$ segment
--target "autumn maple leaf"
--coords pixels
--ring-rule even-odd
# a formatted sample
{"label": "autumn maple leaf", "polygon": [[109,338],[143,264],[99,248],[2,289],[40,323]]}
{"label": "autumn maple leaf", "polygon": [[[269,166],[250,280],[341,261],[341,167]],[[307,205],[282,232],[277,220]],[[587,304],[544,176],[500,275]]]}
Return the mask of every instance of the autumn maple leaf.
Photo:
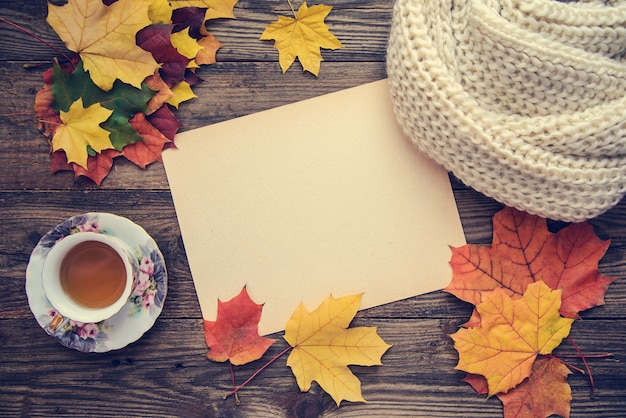
{"label": "autumn maple leaf", "polygon": [[121,153],[125,158],[134,163],[141,168],[145,169],[147,165],[157,161],[162,162],[162,151],[165,144],[172,141],[166,137],[147,120],[145,114],[141,113],[137,113],[129,122],[133,128],[141,136],[143,140],[127,146],[123,149]]}
{"label": "autumn maple leaf", "polygon": [[54,151],[51,155],[51,174],[60,171],[73,171],[76,178],[83,176],[88,178],[99,186],[103,180],[109,173],[113,165],[113,159],[120,156],[120,152],[114,149],[107,149],[93,156],[88,156],[86,169],[75,163],[68,163],[66,155],[63,150]]}
{"label": "autumn maple leaf", "polygon": [[161,65],[159,72],[160,76],[170,88],[184,79],[186,69],[191,60],[180,53],[172,44],[171,37],[174,25],[169,25],[161,24],[159,25],[152,25],[139,31],[136,36],[137,44],[147,51],[149,51]]}
{"label": "autumn maple leaf", "polygon": [[258,331],[258,324],[263,306],[253,302],[244,286],[239,295],[226,302],[218,301],[218,309],[216,321],[204,320],[205,339],[209,349],[207,356],[210,360],[221,362],[229,360],[233,365],[241,365],[259,359],[276,340],[259,336]]}
{"label": "autumn maple leaf", "polygon": [[[178,130],[182,125],[171,110],[166,106],[162,106],[155,111],[147,115],[147,120],[170,140],[173,141]],[[174,143],[170,142],[165,144],[165,148]]]}
{"label": "autumn maple leaf", "polygon": [[60,118],[58,112],[51,107],[54,101],[54,95],[51,87],[52,81],[52,67],[43,74],[45,82],[44,86],[37,92],[34,103],[34,110],[38,118],[38,130],[47,137],[52,137],[57,127],[63,123]]}
{"label": "autumn maple leaf", "polygon": [[86,169],[88,153],[87,145],[97,152],[107,149],[114,148],[109,137],[109,132],[100,127],[99,123],[106,121],[114,111],[102,107],[98,102],[86,108],[83,107],[82,99],[79,99],[72,104],[67,112],[60,111],[60,117],[63,123],[57,128],[52,140],[52,151],[63,149],[67,156],[68,162],[73,162]]}
{"label": "autumn maple leaf", "polygon": [[207,9],[205,15],[204,20],[223,18],[235,18],[233,10],[238,0],[170,0],[170,4],[175,10],[180,8],[191,7],[202,9]]}
{"label": "autumn maple leaf", "polygon": [[200,65],[211,64],[216,63],[216,54],[217,50],[221,47],[221,43],[213,36],[209,34],[207,34],[197,41],[202,48],[198,53],[195,58],[195,62]]}
{"label": "autumn maple leaf", "polygon": [[561,291],[551,289],[541,281],[529,285],[521,298],[513,299],[501,288],[482,293],[482,301],[475,307],[481,318],[481,327],[461,329],[451,336],[459,353],[459,361],[456,368],[470,373],[483,375],[487,380],[489,396],[502,392],[506,392],[517,385],[530,375],[532,366],[537,356],[541,354],[550,354],[569,333],[573,319],[561,317],[559,313],[561,302]]}
{"label": "autumn maple leaf", "polygon": [[320,64],[323,59],[320,52],[320,48],[330,49],[334,50],[343,47],[341,43],[330,31],[324,20],[333,8],[326,5],[315,5],[309,8],[305,1],[300,7],[294,18],[279,16],[277,21],[268,25],[261,36],[260,40],[275,40],[274,46],[279,52],[279,62],[284,74],[298,57],[303,69],[317,76],[320,69]]}
{"label": "autumn maple leaf", "polygon": [[496,394],[504,406],[504,418],[527,418],[548,417],[555,414],[565,418],[570,418],[570,404],[572,397],[571,388],[567,381],[567,376],[572,372],[557,358],[541,356],[535,361],[530,377],[517,386],[506,393]]}
{"label": "autumn maple leaf", "polygon": [[284,338],[293,348],[286,363],[291,368],[302,391],[309,391],[312,381],[317,381],[324,391],[330,394],[338,406],[342,400],[365,402],[361,392],[360,381],[352,373],[347,366],[352,365],[368,366],[381,364],[381,357],[391,346],[384,342],[376,332],[376,327],[366,327],[348,328],[360,305],[361,294],[337,299],[330,296],[315,310],[309,313],[301,303],[287,323]]}
{"label": "autumn maple leaf", "polygon": [[148,111],[147,103],[156,93],[143,83],[140,90],[117,79],[110,90],[104,91],[94,84],[92,80],[84,70],[82,62],[78,62],[71,74],[66,73],[61,67],[55,64],[53,68],[53,76],[54,82],[51,87],[54,94],[53,108],[58,111],[67,111],[71,104],[78,99],[82,99],[84,106],[90,106],[95,103],[99,103],[104,107],[114,112],[101,126],[110,133],[110,140],[116,150],[120,151],[127,145],[138,142],[142,139],[129,123],[129,119],[138,113]]}
{"label": "autumn maple leaf", "polygon": [[493,217],[494,227],[492,245],[488,247],[470,244],[457,248],[452,248],[452,257],[450,262],[453,272],[453,280],[444,290],[475,305],[481,302],[481,292],[501,288],[511,297],[520,297],[531,283],[542,280],[553,289],[563,289],[561,310],[561,314],[568,317],[577,317],[579,312],[604,303],[604,297],[609,285],[616,279],[600,274],[597,269],[598,262],[602,258],[610,243],[597,238],[593,232],[593,228],[587,223],[571,224],[555,234],[548,231],[545,219],[509,208],[504,208]]}
{"label": "autumn maple leaf", "polygon": [[159,66],[150,53],[137,46],[135,36],[138,31],[151,24],[148,14],[150,2],[146,0],[119,0],[106,7],[101,0],[69,0],[67,4],[59,7],[49,3],[47,21],[64,42],[68,49],[79,54],[86,70],[97,85],[104,90],[109,90],[117,78],[140,89],[142,80],[154,73]]}

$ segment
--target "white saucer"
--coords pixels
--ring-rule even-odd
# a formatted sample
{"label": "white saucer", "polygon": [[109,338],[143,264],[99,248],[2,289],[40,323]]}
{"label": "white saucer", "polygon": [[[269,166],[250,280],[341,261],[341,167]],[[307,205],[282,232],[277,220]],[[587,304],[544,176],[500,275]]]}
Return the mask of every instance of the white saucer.
{"label": "white saucer", "polygon": [[[138,339],[152,327],[162,310],[167,291],[167,273],[163,257],[156,243],[145,230],[128,219],[108,213],[89,213],[73,217],[58,225],[41,238],[31,255],[26,272],[26,291],[31,311],[42,328],[64,346],[84,352],[105,352],[122,348]],[[87,231],[113,235],[125,242],[133,251],[140,266],[140,273],[134,278],[133,291],[122,310],[109,319],[93,324],[85,324],[67,320],[60,324],[50,322],[58,315],[44,294],[41,275],[44,261],[49,251],[61,237]]]}

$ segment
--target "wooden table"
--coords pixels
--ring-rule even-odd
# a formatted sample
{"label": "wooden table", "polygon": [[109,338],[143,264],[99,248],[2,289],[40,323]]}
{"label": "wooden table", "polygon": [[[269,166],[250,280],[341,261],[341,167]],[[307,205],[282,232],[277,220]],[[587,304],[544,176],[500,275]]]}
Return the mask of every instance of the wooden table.
{"label": "wooden table", "polygon": [[[330,397],[315,385],[309,393],[301,393],[284,362],[271,366],[240,393],[241,405],[236,406],[233,398],[221,399],[231,387],[228,365],[207,361],[201,317],[163,164],[154,164],[144,171],[119,159],[100,189],[68,173],[50,175],[49,144],[37,131],[32,107],[35,93],[42,85],[41,73],[49,66],[55,53],[28,36],[0,22],[0,282],[4,290],[0,302],[0,416],[63,416],[298,417],[337,416],[502,417],[502,406],[497,398],[478,397],[468,385],[460,381],[464,374],[453,369],[458,359],[449,336],[468,318],[472,308],[449,294],[437,292],[360,312],[353,324],[378,326],[380,335],[393,346],[383,358],[383,367],[352,367],[362,383],[366,404],[344,403],[338,410]],[[111,212],[128,218],[144,227],[157,242],[164,255],[169,273],[169,291],[163,312],[152,329],[139,340],[122,349],[102,354],[86,354],[65,348],[46,335],[29,310],[25,290],[25,271],[31,252],[44,233],[68,217],[90,211]],[[286,0],[240,1],[235,10],[237,20],[213,21],[208,28],[223,44],[216,64],[198,70],[205,81],[194,88],[198,98],[182,105],[177,114],[187,130],[384,78],[386,45],[393,6],[390,0],[336,0],[327,22],[346,48],[332,52],[323,50],[324,61],[318,78],[302,72],[298,62],[283,76],[272,43],[257,40],[265,25],[289,10]],[[576,373],[568,377],[573,390],[572,417],[626,417],[626,200],[617,207],[591,222],[600,238],[613,240],[599,267],[602,273],[622,279],[610,286],[605,305],[583,313],[583,321],[575,322],[571,336],[586,353],[613,353],[612,358],[590,359],[596,390],[591,398],[588,378]],[[452,179],[468,243],[491,243],[491,217],[502,206]],[[31,30],[57,46],[62,45],[45,21],[46,1],[1,0],[0,15]],[[259,362],[237,368],[237,378],[246,377],[259,366]],[[278,333],[279,342],[271,348],[264,358],[268,359],[286,346]],[[560,353],[572,353],[565,343]]]}

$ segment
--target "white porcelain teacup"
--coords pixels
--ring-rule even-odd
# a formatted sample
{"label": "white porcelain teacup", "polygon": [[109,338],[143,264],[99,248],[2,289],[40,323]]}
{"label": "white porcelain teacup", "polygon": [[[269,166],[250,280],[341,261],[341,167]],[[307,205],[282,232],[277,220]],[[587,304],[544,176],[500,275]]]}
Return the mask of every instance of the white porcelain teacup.
{"label": "white porcelain teacup", "polygon": [[74,321],[88,323],[101,321],[111,317],[122,309],[131,294],[135,269],[137,264],[125,243],[113,236],[91,232],[79,232],[62,238],[51,248],[43,264],[42,281],[44,292],[53,307],[63,316]]}

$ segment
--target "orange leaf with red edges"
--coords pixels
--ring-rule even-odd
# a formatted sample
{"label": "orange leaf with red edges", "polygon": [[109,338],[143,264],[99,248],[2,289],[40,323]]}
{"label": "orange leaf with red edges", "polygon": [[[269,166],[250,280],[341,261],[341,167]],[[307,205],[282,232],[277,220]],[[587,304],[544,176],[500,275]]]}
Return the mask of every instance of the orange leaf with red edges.
{"label": "orange leaf with red edges", "polygon": [[591,226],[587,223],[571,224],[555,234],[549,231],[545,219],[509,208],[504,208],[493,217],[493,238],[491,247],[470,244],[457,248],[452,248],[452,257],[450,263],[453,270],[453,281],[444,289],[463,300],[476,305],[480,302],[481,292],[501,288],[510,296],[516,298],[520,297],[531,283],[542,280],[552,289],[563,289],[563,301],[561,307],[561,314],[568,317],[577,317],[579,312],[604,303],[604,297],[609,285],[616,279],[600,274],[597,269],[597,265],[609,246],[609,241],[603,241],[596,237]]}
{"label": "orange leaf with red edges", "polygon": [[218,309],[216,321],[204,320],[205,339],[209,349],[207,356],[210,360],[221,362],[229,360],[234,365],[241,365],[259,359],[276,340],[262,337],[258,333],[258,324],[263,306],[255,303],[249,296],[245,286],[239,294],[227,302],[218,301]]}
{"label": "orange leaf with red edges", "polygon": [[505,392],[516,386],[530,375],[532,366],[537,356],[550,354],[569,333],[573,319],[561,317],[559,311],[561,300],[561,291],[551,289],[541,281],[529,285],[522,298],[512,299],[503,289],[498,288],[490,292],[482,292],[482,302],[475,307],[481,317],[481,327],[462,329],[451,335],[459,355],[459,361],[456,368],[470,373],[483,375],[487,380],[489,395]]}
{"label": "orange leaf with red edges", "polygon": [[598,262],[605,255],[611,241],[602,241],[595,234],[591,225],[587,223],[569,225],[554,236],[555,257],[557,261],[549,262],[550,274],[543,279],[552,289],[563,289],[561,314],[570,317],[577,317],[579,312],[604,303],[604,296],[610,284],[617,279],[603,275],[598,272]]}
{"label": "orange leaf with red edges", "polygon": [[570,418],[570,403],[572,399],[571,388],[567,381],[567,376],[572,373],[562,362],[555,358],[549,357],[540,357],[534,363],[530,377],[515,388],[506,393],[502,393],[497,395],[504,405],[504,418],[524,418],[547,417],[555,414],[565,418]]}
{"label": "orange leaf with red edges", "polygon": [[87,160],[87,170],[75,163],[68,163],[67,158],[63,150],[56,151],[51,154],[51,174],[60,171],[74,171],[76,179],[81,176],[86,177],[93,181],[96,185],[100,186],[102,181],[109,173],[113,164],[113,159],[121,155],[121,153],[113,149],[108,149],[93,156],[89,156]]}
{"label": "orange leaf with red edges", "polygon": [[171,141],[166,137],[148,121],[143,113],[138,113],[129,120],[130,125],[139,133],[143,140],[126,146],[122,151],[122,155],[143,169],[148,165],[157,161],[162,162],[162,151],[165,144]]}

